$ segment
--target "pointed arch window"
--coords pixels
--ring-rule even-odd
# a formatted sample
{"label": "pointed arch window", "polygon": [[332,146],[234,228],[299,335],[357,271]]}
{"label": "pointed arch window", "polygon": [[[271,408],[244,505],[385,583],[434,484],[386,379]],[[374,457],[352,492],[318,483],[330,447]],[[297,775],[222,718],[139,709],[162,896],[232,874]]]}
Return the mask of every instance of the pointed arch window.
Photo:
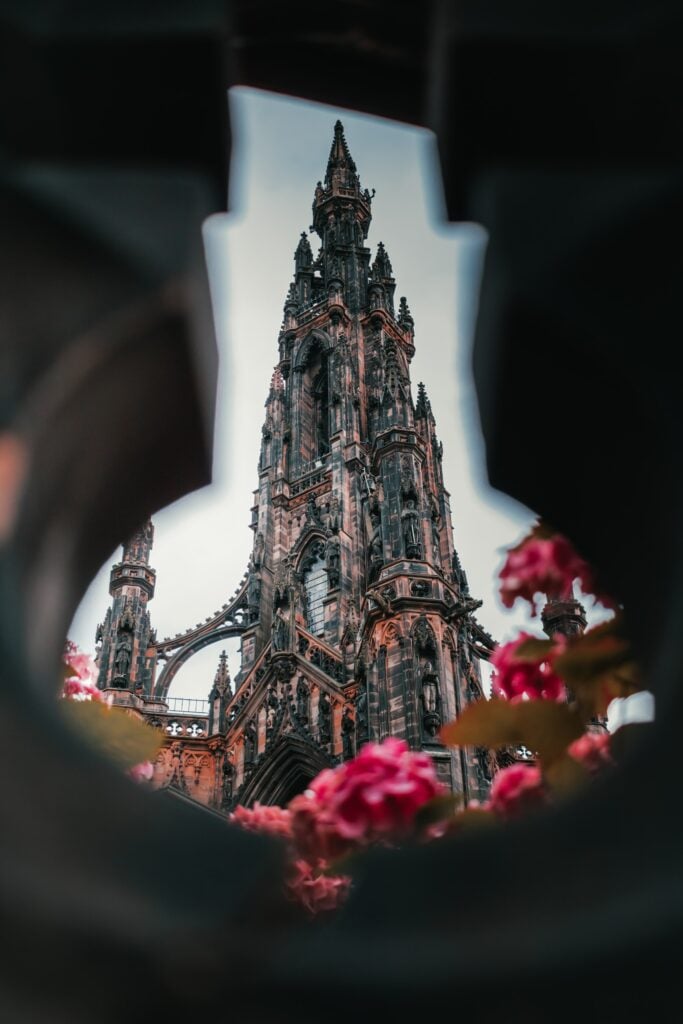
{"label": "pointed arch window", "polygon": [[306,597],[306,607],[308,628],[310,632],[316,635],[321,635],[324,630],[324,607],[323,603],[328,593],[328,579],[325,560],[319,552],[311,561],[304,574],[304,585]]}
{"label": "pointed arch window", "polygon": [[314,404],[315,454],[318,458],[325,455],[330,451],[329,434],[329,399],[328,366],[327,356],[323,354],[320,360],[320,369],[314,380],[313,388]]}

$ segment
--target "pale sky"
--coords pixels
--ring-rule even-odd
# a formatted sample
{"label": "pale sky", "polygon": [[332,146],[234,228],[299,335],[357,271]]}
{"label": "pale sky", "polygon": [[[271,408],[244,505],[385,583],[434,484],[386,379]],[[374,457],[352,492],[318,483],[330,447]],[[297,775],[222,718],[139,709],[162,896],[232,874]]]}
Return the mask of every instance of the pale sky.
{"label": "pale sky", "polygon": [[[157,588],[149,613],[161,639],[202,621],[230,598],[244,573],[251,549],[250,508],[255,487],[264,405],[278,352],[277,341],[284,300],[293,272],[293,254],[301,232],[309,229],[315,183],[324,176],[335,120],[340,118],[364,188],[376,188],[368,244],[374,252],[380,239],[386,246],[397,282],[396,297],[406,295],[415,323],[415,357],[410,371],[414,398],[419,380],[424,381],[444,448],[443,468],[446,487],[450,491],[455,543],[473,595],[484,600],[477,618],[496,640],[505,641],[530,622],[521,605],[507,612],[498,600],[495,577],[501,566],[504,548],[521,538],[536,517],[527,509],[490,488],[486,480],[483,451],[470,368],[472,334],[486,235],[478,225],[445,223],[433,136],[429,132],[333,108],[280,97],[240,87],[229,94],[234,143],[230,187],[231,214],[215,214],[205,224],[204,233],[220,356],[213,484],[157,513],[151,562],[157,571]],[[90,586],[68,634],[83,650],[94,652],[94,631],[109,605],[108,576],[111,564],[121,556],[117,548]],[[171,696],[207,697],[222,645],[217,644],[188,660],[171,686]],[[230,663],[233,676],[239,664],[232,646]],[[315,255],[320,240],[309,237]]]}

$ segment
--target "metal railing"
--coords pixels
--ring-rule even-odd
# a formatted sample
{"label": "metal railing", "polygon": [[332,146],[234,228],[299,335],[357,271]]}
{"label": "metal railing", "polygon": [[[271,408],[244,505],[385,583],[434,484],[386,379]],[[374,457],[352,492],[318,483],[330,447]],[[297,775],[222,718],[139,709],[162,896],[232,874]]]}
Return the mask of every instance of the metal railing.
{"label": "metal railing", "polygon": [[166,699],[169,714],[179,715],[208,716],[209,710],[209,701],[205,699],[174,697],[169,697]]}

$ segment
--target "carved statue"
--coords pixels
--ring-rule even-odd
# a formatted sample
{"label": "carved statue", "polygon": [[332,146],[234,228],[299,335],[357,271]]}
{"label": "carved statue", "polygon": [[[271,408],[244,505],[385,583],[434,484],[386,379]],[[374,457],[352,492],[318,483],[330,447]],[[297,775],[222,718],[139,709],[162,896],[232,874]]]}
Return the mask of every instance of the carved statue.
{"label": "carved statue", "polygon": [[245,727],[244,732],[244,761],[245,765],[252,765],[255,760],[256,754],[257,732],[254,724],[251,720]]}
{"label": "carved statue", "polygon": [[308,723],[309,715],[309,689],[303,677],[299,677],[297,684],[296,695],[296,706],[298,719],[304,724]]}
{"label": "carved statue", "polygon": [[336,588],[339,584],[340,574],[340,541],[338,537],[333,534],[327,538],[325,546],[325,556],[328,579],[330,589]]}
{"label": "carved statue", "polygon": [[126,631],[122,631],[119,635],[116,644],[114,663],[115,677],[127,678],[130,666],[132,654],[132,640],[130,634]]}
{"label": "carved statue", "polygon": [[365,685],[361,685],[355,700],[356,710],[356,720],[357,742],[368,737],[368,715],[367,692]]}
{"label": "carved statue", "polygon": [[319,695],[318,708],[318,722],[319,740],[321,744],[328,744],[331,740],[331,703],[329,697],[325,691],[321,690]]}
{"label": "carved statue", "polygon": [[421,696],[425,714],[432,715],[437,713],[438,695],[438,685],[439,681],[432,660],[426,661],[422,670],[422,675]]}
{"label": "carved statue", "polygon": [[480,786],[485,787],[489,786],[493,777],[491,767],[489,750],[484,747],[476,747],[475,752],[476,768],[477,778]]}
{"label": "carved statue", "polygon": [[274,651],[283,651],[287,649],[289,636],[289,623],[281,608],[279,606],[275,611],[273,618],[272,629],[272,646]]}
{"label": "carved statue", "polygon": [[314,497],[311,495],[308,499],[306,507],[306,522],[315,525],[320,525],[319,512]]}
{"label": "carved statue", "polygon": [[223,761],[222,772],[221,808],[227,809],[231,803],[233,794],[234,776],[234,768],[227,758]]}
{"label": "carved statue", "polygon": [[376,483],[374,477],[369,473],[367,469],[363,468],[361,470],[361,478],[364,490],[368,497],[376,491]]}
{"label": "carved statue", "polygon": [[352,711],[350,706],[346,704],[342,717],[341,726],[343,749],[343,755],[345,759],[349,759],[355,756],[355,723]]}
{"label": "carved statue", "polygon": [[266,728],[267,736],[270,736],[275,725],[276,715],[276,710],[273,706],[268,706],[266,713]]}
{"label": "carved statue", "polygon": [[259,568],[262,564],[265,548],[265,544],[263,534],[259,530],[255,540],[253,556],[253,562],[254,568]]}
{"label": "carved statue", "polygon": [[326,519],[326,525],[328,530],[334,534],[338,533],[341,525],[340,517],[339,500],[337,496],[333,495],[329,503]]}
{"label": "carved statue", "polygon": [[419,536],[419,513],[415,506],[415,501],[410,498],[406,500],[405,507],[401,514],[402,528],[405,546],[405,553],[408,558],[419,558],[421,555],[421,546]]}
{"label": "carved statue", "polygon": [[369,547],[370,558],[372,562],[383,562],[383,545],[381,531],[381,517],[378,510],[370,513],[373,529],[370,540]]}
{"label": "carved statue", "polygon": [[440,515],[438,505],[433,495],[430,495],[431,517],[431,524],[432,544],[433,558],[436,563],[439,559],[440,555],[439,520]]}
{"label": "carved statue", "polygon": [[258,620],[260,608],[261,582],[260,575],[256,569],[252,568],[249,575],[247,587],[247,599],[249,619],[250,623]]}

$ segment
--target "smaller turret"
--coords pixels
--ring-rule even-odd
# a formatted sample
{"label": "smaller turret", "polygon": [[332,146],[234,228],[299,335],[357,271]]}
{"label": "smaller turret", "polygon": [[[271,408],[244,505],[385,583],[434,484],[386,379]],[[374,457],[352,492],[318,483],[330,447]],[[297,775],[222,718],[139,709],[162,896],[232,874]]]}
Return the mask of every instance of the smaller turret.
{"label": "smaller turret", "polygon": [[223,650],[220,655],[217,669],[214,679],[213,687],[209,695],[209,733],[213,734],[223,731],[225,723],[225,711],[233,695],[226,650]]}
{"label": "smaller turret", "polygon": [[418,387],[418,397],[415,409],[415,418],[426,418],[432,415],[431,404],[427,395],[425,386],[423,382],[419,382]]}
{"label": "smaller turret", "polygon": [[414,320],[412,316],[405,296],[401,296],[399,302],[399,308],[398,323],[403,329],[412,333],[414,328]]}
{"label": "smaller turret", "polygon": [[381,240],[378,245],[376,256],[370,270],[370,293],[378,292],[383,300],[383,304],[393,316],[394,309],[394,296],[396,284],[393,275],[392,264]]}

